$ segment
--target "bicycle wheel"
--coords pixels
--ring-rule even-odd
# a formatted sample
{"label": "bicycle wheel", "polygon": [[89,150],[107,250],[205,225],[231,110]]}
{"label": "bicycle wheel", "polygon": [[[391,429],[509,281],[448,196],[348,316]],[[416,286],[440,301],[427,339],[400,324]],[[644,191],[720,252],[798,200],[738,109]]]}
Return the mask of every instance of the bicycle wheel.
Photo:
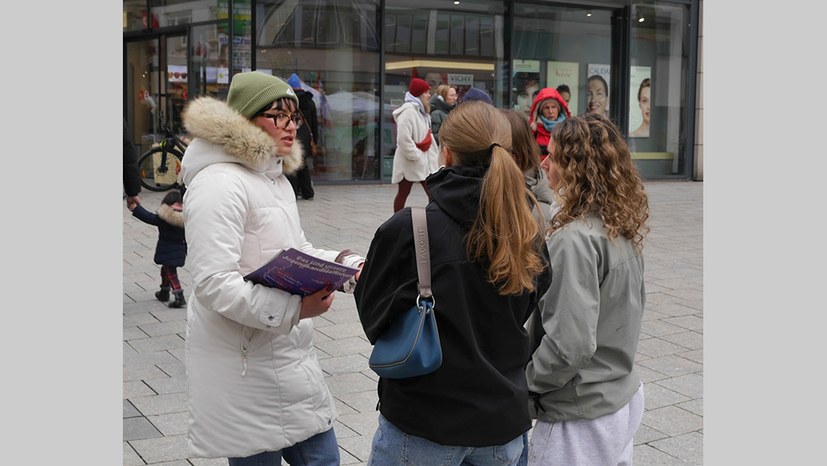
{"label": "bicycle wheel", "polygon": [[[172,149],[166,149],[159,147],[154,147],[142,154],[138,161],[141,183],[143,187],[151,191],[159,192],[178,187],[177,178],[180,171],[182,155],[179,151]],[[166,152],[166,163],[162,165],[163,153]]]}

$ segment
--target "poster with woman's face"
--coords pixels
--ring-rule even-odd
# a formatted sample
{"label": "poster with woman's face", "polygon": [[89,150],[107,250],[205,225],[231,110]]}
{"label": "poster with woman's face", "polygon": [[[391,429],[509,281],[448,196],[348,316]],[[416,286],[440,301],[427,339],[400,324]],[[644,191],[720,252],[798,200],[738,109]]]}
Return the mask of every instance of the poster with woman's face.
{"label": "poster with woman's face", "polygon": [[593,113],[597,113],[609,117],[609,96],[610,74],[610,65],[604,64],[587,64],[587,78],[585,87],[586,95],[586,112]]}
{"label": "poster with woman's face", "polygon": [[630,93],[629,118],[629,138],[648,138],[650,133],[651,101],[651,67],[641,66],[631,66],[630,71]]}

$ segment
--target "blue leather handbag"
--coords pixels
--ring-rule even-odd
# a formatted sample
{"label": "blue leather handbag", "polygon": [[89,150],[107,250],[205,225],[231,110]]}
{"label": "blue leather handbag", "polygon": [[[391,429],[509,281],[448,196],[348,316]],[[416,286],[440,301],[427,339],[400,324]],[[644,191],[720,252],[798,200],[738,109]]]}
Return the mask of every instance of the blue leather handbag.
{"label": "blue leather handbag", "polygon": [[411,207],[417,268],[419,293],[415,305],[390,322],[385,332],[377,339],[369,359],[369,367],[380,377],[395,379],[409,378],[428,374],[438,369],[442,362],[442,351],[434,312],[435,300],[432,294],[430,279],[430,262],[427,223],[424,207]]}

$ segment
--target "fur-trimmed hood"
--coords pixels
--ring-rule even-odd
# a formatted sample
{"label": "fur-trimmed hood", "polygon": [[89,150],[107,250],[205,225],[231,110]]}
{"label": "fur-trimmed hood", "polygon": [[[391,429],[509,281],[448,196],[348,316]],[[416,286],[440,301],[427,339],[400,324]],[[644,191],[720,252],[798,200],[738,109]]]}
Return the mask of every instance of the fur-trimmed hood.
{"label": "fur-trimmed hood", "polygon": [[182,113],[182,121],[187,131],[193,138],[182,161],[180,179],[186,186],[202,169],[214,163],[229,162],[239,163],[254,171],[291,173],[301,168],[303,164],[301,143],[296,138],[289,154],[282,156],[276,153],[277,145],[267,133],[222,101],[211,97],[206,96],[197,98],[189,103]]}
{"label": "fur-trimmed hood", "polygon": [[174,210],[172,207],[166,204],[161,204],[157,211],[158,217],[163,220],[169,224],[177,227],[184,228],[184,217],[183,212]]}

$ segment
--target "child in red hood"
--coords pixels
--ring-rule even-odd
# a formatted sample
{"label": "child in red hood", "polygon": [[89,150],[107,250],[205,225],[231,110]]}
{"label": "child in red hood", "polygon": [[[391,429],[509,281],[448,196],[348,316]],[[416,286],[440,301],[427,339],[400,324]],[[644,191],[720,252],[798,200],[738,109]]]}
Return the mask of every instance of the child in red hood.
{"label": "child in red hood", "polygon": [[547,147],[549,143],[551,129],[558,123],[566,119],[571,117],[567,104],[558,91],[554,88],[544,88],[538,93],[533,102],[530,112],[530,126],[533,134],[541,151],[541,157],[548,155]]}

